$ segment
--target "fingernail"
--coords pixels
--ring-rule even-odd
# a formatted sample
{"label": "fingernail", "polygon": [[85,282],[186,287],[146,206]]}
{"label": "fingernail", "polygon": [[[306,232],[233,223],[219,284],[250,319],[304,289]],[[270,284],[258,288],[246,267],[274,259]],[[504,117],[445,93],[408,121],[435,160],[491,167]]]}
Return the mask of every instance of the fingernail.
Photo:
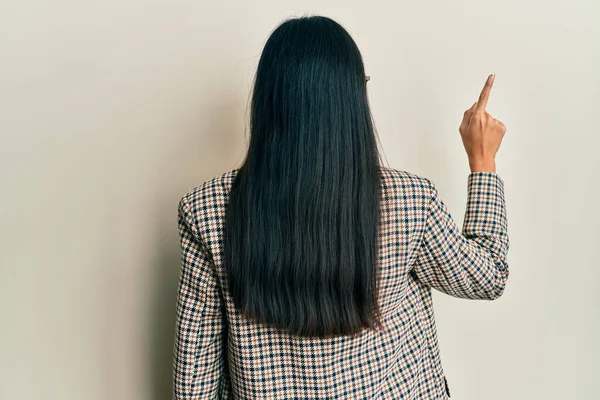
{"label": "fingernail", "polygon": [[491,80],[492,84],[495,78],[495,74],[491,74]]}

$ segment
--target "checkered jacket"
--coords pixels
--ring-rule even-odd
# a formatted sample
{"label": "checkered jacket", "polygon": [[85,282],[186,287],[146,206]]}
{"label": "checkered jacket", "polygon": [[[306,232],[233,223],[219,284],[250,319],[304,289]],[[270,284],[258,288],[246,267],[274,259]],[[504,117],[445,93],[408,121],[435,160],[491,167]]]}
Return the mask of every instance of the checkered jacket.
{"label": "checkered jacket", "polygon": [[470,173],[467,182],[467,203],[462,232],[458,229],[432,181],[408,172],[382,167],[382,212],[379,266],[382,271],[380,301],[385,331],[364,330],[358,337],[302,338],[289,335],[284,331],[242,319],[226,289],[226,280],[221,261],[222,232],[229,191],[237,169],[231,170],[205,182],[184,196],[179,204],[179,228],[182,259],[179,281],[174,352],[174,398],[179,400],[206,399],[449,399],[449,390],[441,363],[432,303],[431,288],[460,298],[493,300],[502,294],[508,277],[507,252],[509,246],[503,182],[497,174],[489,172]]}

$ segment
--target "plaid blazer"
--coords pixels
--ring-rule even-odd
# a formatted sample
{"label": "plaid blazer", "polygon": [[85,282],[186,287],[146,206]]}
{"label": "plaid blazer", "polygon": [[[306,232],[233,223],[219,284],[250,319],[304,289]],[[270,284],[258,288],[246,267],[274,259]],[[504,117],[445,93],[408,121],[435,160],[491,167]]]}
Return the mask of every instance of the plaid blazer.
{"label": "plaid blazer", "polygon": [[507,251],[509,246],[503,182],[497,174],[489,172],[470,173],[467,182],[467,206],[461,233],[431,181],[408,172],[381,166],[382,188],[379,268],[383,271],[379,301],[386,329],[382,332],[364,330],[357,338],[337,337],[325,339],[292,337],[283,331],[242,319],[226,289],[226,281],[221,262],[222,231],[229,190],[237,169],[226,172],[203,183],[184,196],[179,203],[179,228],[182,258],[179,280],[174,351],[174,399],[208,399],[448,399],[449,391],[440,358],[432,303],[431,288],[460,298],[493,300],[502,294],[508,277]]}

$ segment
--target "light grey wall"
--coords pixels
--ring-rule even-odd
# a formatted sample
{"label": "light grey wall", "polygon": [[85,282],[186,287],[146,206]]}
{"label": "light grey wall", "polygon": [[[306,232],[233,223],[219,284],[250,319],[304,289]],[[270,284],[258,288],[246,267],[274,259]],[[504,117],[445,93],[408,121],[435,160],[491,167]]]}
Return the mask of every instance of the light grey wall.
{"label": "light grey wall", "polygon": [[509,218],[511,276],[504,297],[493,303],[460,300],[434,295],[442,357],[453,396],[459,399],[594,399],[598,397],[600,317],[600,263],[599,168],[600,6],[594,0],[412,1],[154,1],[132,0],[78,1],[5,1],[0,6],[0,246],[0,399],[156,400],[169,398],[175,298],[179,259],[176,226],[176,203],[189,188],[238,165],[243,156],[247,139],[244,122],[249,86],[264,40],[279,21],[288,16],[314,12],[335,18],[348,28],[364,54],[375,121],[390,166],[431,177],[458,223],[462,223],[468,166],[457,129],[464,109],[473,103],[488,73],[497,73],[488,109],[509,127],[498,157],[498,173],[505,180]]}

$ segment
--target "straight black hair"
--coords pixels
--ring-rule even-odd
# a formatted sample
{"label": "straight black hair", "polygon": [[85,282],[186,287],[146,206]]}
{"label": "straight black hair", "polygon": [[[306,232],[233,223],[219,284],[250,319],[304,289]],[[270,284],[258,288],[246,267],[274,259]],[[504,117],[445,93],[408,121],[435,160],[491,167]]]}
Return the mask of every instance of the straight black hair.
{"label": "straight black hair", "polygon": [[357,334],[365,328],[381,328],[378,294],[378,234],[380,219],[380,157],[367,96],[365,73],[361,54],[348,32],[332,19],[321,16],[304,16],[286,20],[272,32],[263,49],[256,72],[251,101],[249,147],[244,161],[234,178],[227,207],[224,236],[223,262],[227,272],[229,290],[237,308],[245,318],[288,331],[292,336],[325,337]]}

